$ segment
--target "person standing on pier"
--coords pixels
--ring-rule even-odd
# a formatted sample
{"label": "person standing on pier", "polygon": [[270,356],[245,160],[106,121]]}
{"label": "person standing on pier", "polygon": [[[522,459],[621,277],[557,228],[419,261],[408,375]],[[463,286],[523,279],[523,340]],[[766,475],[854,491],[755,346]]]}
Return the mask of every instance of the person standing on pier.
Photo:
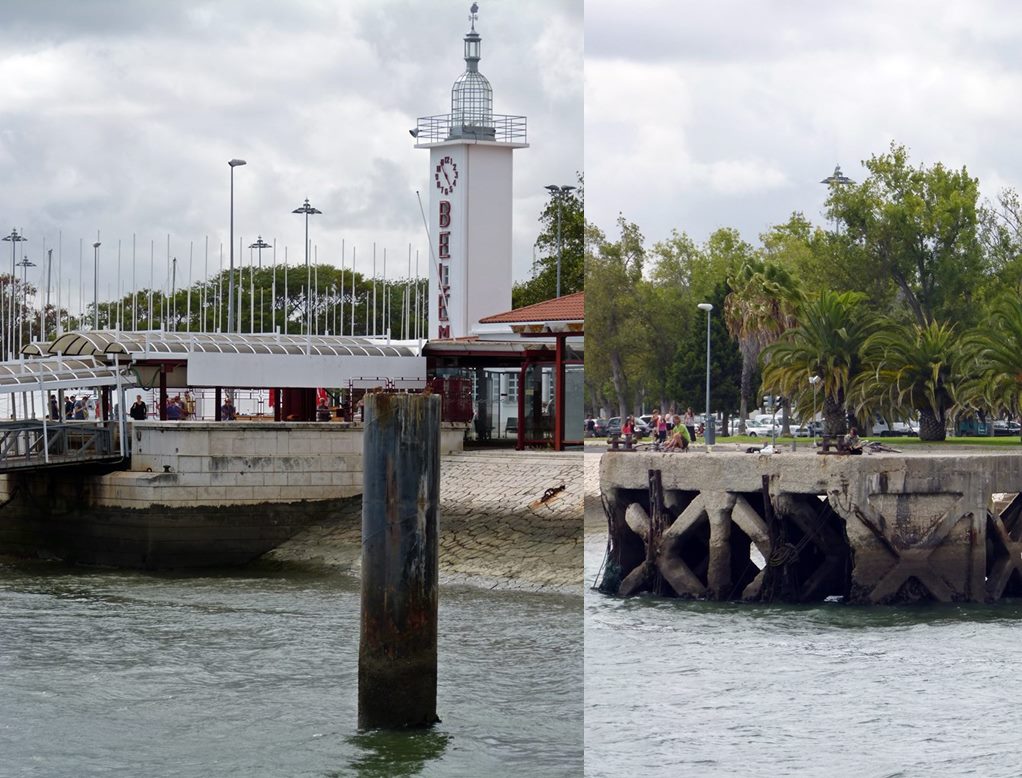
{"label": "person standing on pier", "polygon": [[143,421],[147,418],[148,414],[147,406],[142,399],[140,393],[129,410],[129,414],[132,419],[138,421]]}
{"label": "person standing on pier", "polygon": [[225,421],[231,421],[236,420],[236,412],[231,398],[228,396],[225,400],[222,407],[221,418]]}
{"label": "person standing on pier", "polygon": [[696,424],[694,412],[691,407],[688,407],[684,415],[683,420],[684,425],[686,426],[689,434],[689,440],[694,440],[696,433]]}
{"label": "person standing on pier", "polygon": [[49,402],[49,413],[51,421],[60,421],[60,413],[57,401],[55,396],[51,395]]}

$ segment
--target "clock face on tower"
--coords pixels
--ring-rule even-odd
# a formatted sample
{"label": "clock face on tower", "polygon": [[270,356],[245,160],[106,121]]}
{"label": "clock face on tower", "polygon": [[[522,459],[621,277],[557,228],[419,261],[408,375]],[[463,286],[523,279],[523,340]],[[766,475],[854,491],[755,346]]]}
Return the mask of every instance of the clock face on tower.
{"label": "clock face on tower", "polygon": [[454,189],[456,185],[458,177],[458,172],[456,164],[450,156],[445,156],[438,163],[435,170],[435,179],[437,188],[445,195],[449,195]]}

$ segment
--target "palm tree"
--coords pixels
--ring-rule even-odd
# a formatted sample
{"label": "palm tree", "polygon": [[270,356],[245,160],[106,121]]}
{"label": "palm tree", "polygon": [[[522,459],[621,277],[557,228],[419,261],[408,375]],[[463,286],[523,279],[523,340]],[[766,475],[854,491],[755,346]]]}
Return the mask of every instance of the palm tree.
{"label": "palm tree", "polygon": [[761,351],[795,323],[794,313],[802,298],[802,291],[796,279],[782,266],[777,263],[754,258],[745,261],[736,274],[727,280],[730,290],[724,305],[724,319],[731,336],[737,340],[742,357],[741,400],[739,431],[744,433],[745,421],[748,411],[748,399],[752,393],[752,377]]}
{"label": "palm tree", "polygon": [[1005,411],[1017,416],[1022,408],[1022,301],[1014,297],[1006,297],[994,305],[989,321],[965,338],[963,347],[975,352],[976,364],[974,377],[963,385],[961,392],[961,403],[988,407],[995,412]]}
{"label": "palm tree", "polygon": [[875,328],[863,305],[864,295],[852,292],[838,293],[826,289],[817,296],[804,301],[798,310],[797,326],[786,331],[777,342],[767,347],[762,353],[764,390],[786,395],[802,408],[811,407],[813,391],[807,378],[818,375],[823,395],[824,432],[829,435],[845,434],[847,418],[847,400],[852,383],[861,370],[861,348]]}
{"label": "palm tree", "polygon": [[958,386],[967,377],[966,354],[953,325],[930,322],[926,324],[889,322],[878,329],[863,345],[863,358],[866,366],[855,382],[854,391],[859,399],[858,412],[880,406],[900,416],[911,410],[919,413],[920,440],[941,441],[946,438],[947,413],[955,406]]}

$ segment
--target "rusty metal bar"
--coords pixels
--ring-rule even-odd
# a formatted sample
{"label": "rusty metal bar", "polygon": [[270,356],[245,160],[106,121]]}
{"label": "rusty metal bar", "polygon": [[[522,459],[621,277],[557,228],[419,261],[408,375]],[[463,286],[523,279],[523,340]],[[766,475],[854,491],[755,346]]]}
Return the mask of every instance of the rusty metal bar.
{"label": "rusty metal bar", "polygon": [[366,395],[363,441],[362,588],[359,664],[358,727],[387,729],[429,726],[438,721],[436,710],[437,657],[439,449],[441,398],[436,395],[408,395],[379,393]]}

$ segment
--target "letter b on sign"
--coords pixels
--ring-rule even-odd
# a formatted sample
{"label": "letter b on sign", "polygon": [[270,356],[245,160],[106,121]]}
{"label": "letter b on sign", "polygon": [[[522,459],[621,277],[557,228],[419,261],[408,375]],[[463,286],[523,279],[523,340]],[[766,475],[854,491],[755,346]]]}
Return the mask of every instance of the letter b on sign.
{"label": "letter b on sign", "polygon": [[445,229],[449,227],[451,222],[450,213],[451,209],[449,201],[440,201],[439,206],[439,225],[441,229]]}

